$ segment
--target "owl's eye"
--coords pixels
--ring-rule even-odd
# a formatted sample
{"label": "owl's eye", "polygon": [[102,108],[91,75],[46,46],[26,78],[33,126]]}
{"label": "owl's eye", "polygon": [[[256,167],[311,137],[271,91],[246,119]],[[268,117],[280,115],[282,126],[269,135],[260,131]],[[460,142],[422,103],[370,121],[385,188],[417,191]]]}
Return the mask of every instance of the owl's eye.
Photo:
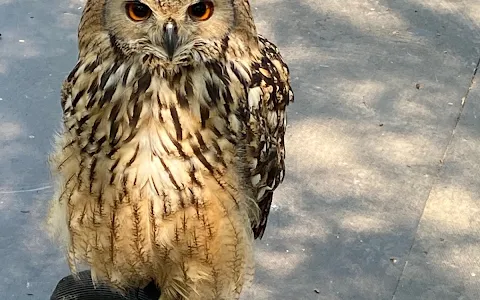
{"label": "owl's eye", "polygon": [[132,20],[137,22],[146,20],[147,19],[151,16],[152,12],[148,6],[137,2],[130,2],[126,4],[126,12],[129,18]]}
{"label": "owl's eye", "polygon": [[213,2],[209,1],[203,1],[192,5],[188,8],[188,12],[191,18],[196,21],[205,21],[209,19],[212,15],[214,10],[214,6]]}

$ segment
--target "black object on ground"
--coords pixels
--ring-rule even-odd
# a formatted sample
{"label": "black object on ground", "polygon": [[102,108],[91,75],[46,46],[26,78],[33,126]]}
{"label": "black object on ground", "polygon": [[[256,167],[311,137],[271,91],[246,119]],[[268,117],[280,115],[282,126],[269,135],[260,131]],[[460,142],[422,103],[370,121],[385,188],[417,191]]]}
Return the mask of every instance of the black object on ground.
{"label": "black object on ground", "polygon": [[99,284],[94,285],[92,281],[91,274],[89,270],[83,271],[78,274],[78,279],[71,275],[65,277],[60,280],[52,294],[49,300],[65,300],[69,299],[82,300],[158,300],[160,296],[160,292],[153,282],[149,284],[143,289],[132,289],[122,294],[105,285]]}

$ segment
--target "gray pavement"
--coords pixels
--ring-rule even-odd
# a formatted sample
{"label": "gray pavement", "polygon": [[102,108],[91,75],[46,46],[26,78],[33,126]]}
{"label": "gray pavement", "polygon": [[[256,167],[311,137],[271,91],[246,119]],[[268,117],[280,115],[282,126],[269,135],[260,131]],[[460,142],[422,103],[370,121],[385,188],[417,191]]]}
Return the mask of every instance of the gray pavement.
{"label": "gray pavement", "polygon": [[[291,68],[296,101],[290,108],[287,144],[287,178],[276,194],[269,225],[263,240],[257,243],[257,273],[254,285],[245,295],[244,299],[389,299],[401,300],[420,299],[480,299],[480,140],[480,91],[474,71],[480,58],[480,6],[477,0],[381,0],[377,1],[255,0],[252,4],[260,32],[277,43]],[[68,273],[64,258],[43,232],[43,222],[52,189],[45,157],[51,148],[52,135],[60,123],[59,90],[61,81],[74,65],[76,57],[76,30],[83,0],[0,0],[0,198],[0,299],[47,299],[58,280]]]}

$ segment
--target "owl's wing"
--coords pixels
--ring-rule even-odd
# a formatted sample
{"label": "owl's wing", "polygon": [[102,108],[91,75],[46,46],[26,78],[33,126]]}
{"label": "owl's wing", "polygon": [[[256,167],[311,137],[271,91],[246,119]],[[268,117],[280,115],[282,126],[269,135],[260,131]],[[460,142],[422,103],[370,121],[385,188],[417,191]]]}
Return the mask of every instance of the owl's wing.
{"label": "owl's wing", "polygon": [[290,86],[289,71],[276,46],[263,37],[259,36],[259,43],[261,54],[261,58],[253,62],[251,67],[252,79],[248,95],[248,106],[250,117],[247,126],[247,151],[251,168],[251,177],[260,210],[260,220],[252,225],[255,238],[262,238],[265,229],[274,191],[283,180],[285,172],[285,166],[284,162],[285,154],[284,136],[286,127],[286,106],[293,101],[293,93]]}

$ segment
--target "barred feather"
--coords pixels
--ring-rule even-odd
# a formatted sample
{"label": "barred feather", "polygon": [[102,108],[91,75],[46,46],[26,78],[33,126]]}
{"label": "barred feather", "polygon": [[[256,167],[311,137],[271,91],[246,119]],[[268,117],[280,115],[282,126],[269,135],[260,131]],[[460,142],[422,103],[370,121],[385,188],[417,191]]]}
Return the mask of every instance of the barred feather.
{"label": "barred feather", "polygon": [[232,34],[213,44],[225,52],[216,59],[193,65],[179,65],[174,68],[164,68],[161,61],[150,53],[132,53],[128,55],[118,45],[116,38],[105,34],[96,18],[103,8],[104,1],[89,1],[85,10],[79,34],[80,54],[78,63],[63,84],[62,101],[64,128],[59,137],[51,161],[58,183],[50,214],[49,222],[67,249],[70,268],[75,273],[79,264],[88,264],[97,280],[106,281],[118,288],[146,286],[152,279],[162,290],[161,299],[237,299],[243,288],[253,277],[253,239],[263,235],[274,189],[284,178],[284,159],[285,107],[293,98],[289,83],[288,69],[274,45],[262,37],[255,38],[256,44],[241,43]]}

